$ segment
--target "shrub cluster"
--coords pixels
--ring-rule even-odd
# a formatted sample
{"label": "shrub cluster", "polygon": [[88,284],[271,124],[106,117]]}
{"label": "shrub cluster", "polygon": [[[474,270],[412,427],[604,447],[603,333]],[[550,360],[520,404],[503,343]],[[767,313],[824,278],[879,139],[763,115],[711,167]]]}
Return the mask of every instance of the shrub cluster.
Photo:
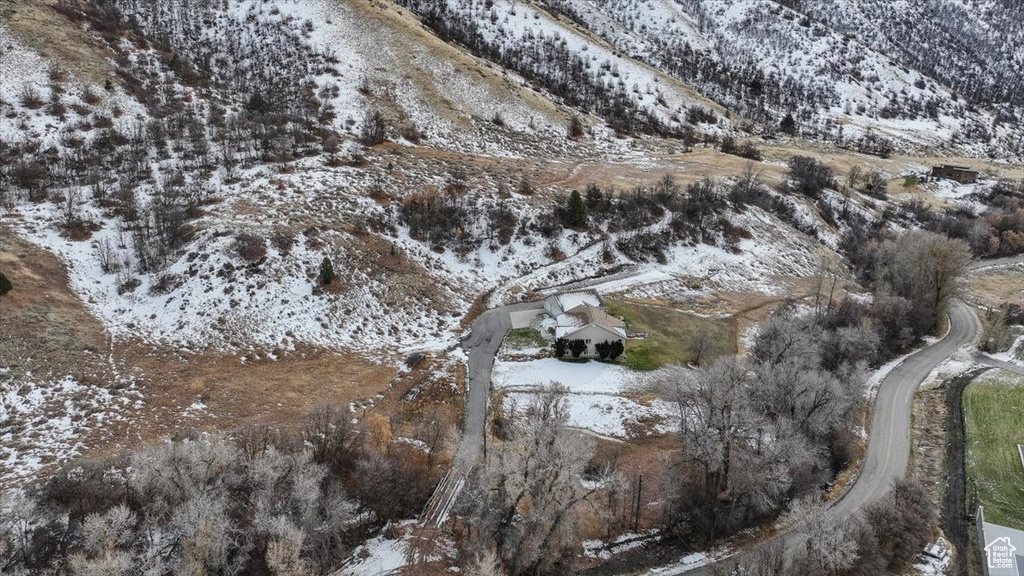
{"label": "shrub cluster", "polygon": [[349,411],[322,407],[308,413],[297,436],[267,426],[249,425],[228,434],[185,433],[182,437],[97,460],[87,460],[67,465],[35,491],[5,493],[0,521],[0,565],[10,574],[322,574],[336,568],[371,531],[390,521],[415,516],[424,505],[438,478],[424,457],[415,450],[393,442],[387,417],[372,415],[356,426]]}

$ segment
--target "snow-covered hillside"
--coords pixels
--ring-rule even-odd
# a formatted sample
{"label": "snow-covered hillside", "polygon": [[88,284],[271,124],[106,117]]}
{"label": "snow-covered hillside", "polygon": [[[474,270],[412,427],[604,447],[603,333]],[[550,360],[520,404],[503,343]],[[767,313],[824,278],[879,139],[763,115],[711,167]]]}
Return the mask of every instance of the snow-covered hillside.
{"label": "snow-covered hillside", "polygon": [[[1020,153],[1020,114],[1018,73],[993,74],[993,70],[1012,69],[1020,56],[1008,48],[1021,33],[1011,25],[985,26],[1006,11],[973,7],[932,14],[922,8],[877,10],[878,2],[843,3],[775,2],[768,0],[551,0],[495,2],[452,0],[443,3],[402,0],[440,34],[529,77],[557,95],[599,111],[584,87],[589,84],[611,87],[642,115],[649,114],[671,126],[700,118],[686,116],[686,107],[700,101],[677,98],[671,81],[655,77],[639,62],[670,76],[769,132],[798,130],[805,135],[828,138],[874,153],[887,153],[892,147],[926,149],[951,148],[979,153]],[[925,40],[895,41],[897,26],[916,28],[918,22],[952,29],[962,18],[976,37],[988,33],[982,45],[999,45],[985,56],[974,56],[974,49],[961,42],[959,57],[946,59],[952,43],[947,32],[931,53]],[[865,34],[865,24],[887,18],[896,19],[879,33]],[[628,123],[649,131],[658,131],[637,119]],[[785,5],[808,6],[809,16]],[[792,115],[796,126],[781,125],[787,115]],[[569,76],[575,81],[570,89],[563,84]]]}
{"label": "snow-covered hillside", "polygon": [[[459,1],[408,4],[436,30],[509,67],[500,70],[425,30],[409,12],[392,4],[314,0],[229,0],[220,4],[178,0],[159,10],[146,3],[116,0],[92,12],[66,10],[69,23],[102,41],[112,81],[90,82],[40,54],[45,51],[0,24],[3,132],[0,200],[11,213],[8,226],[59,255],[68,267],[71,285],[114,335],[188,347],[286,349],[301,344],[360,350],[438,348],[454,343],[470,305],[488,293],[487,304],[507,303],[544,290],[615,271],[617,289],[642,298],[687,299],[693,290],[777,293],[786,286],[780,277],[811,276],[823,250],[836,250],[844,222],[825,223],[807,199],[780,199],[782,209],[743,207],[728,200],[727,185],[653,187],[649,150],[676,147],[676,140],[617,138],[632,131],[678,136],[698,128],[709,135],[740,129],[715,105],[655,66],[682,77],[665,47],[680,46],[715,66],[757,47],[757,78],[789,79],[776,86],[848,98],[832,108],[883,105],[885,84],[915,83],[922,77],[819,25],[804,26],[791,10],[758,0],[692,5],[661,0]],[[607,173],[631,170],[647,189],[595,191],[590,225],[567,224],[560,214],[570,189],[588,184],[572,165],[582,155]],[[561,164],[569,178],[533,190],[522,160],[532,161],[536,175]],[[584,134],[566,138],[568,119],[591,111]],[[840,50],[860,62],[857,73],[828,63]],[[337,279],[323,288],[318,269],[325,257],[333,261]],[[928,79],[910,95],[949,95]],[[945,119],[920,127],[941,138]],[[741,76],[730,76],[745,94],[754,90]],[[723,80],[698,75],[698,89]],[[375,121],[382,125],[373,139],[366,134]],[[771,88],[762,82],[761,104]]]}

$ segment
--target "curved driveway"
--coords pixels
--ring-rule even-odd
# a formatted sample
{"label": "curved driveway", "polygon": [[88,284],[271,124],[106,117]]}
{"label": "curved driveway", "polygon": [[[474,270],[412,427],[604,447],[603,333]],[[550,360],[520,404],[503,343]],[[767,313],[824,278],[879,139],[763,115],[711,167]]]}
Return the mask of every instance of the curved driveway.
{"label": "curved driveway", "polygon": [[543,310],[543,302],[529,302],[491,309],[481,314],[472,324],[470,334],[462,341],[462,346],[468,357],[468,377],[464,429],[460,445],[455,460],[454,467],[468,471],[476,462],[479,457],[484,440],[484,432],[494,359],[505,335],[512,327],[509,312],[529,310]]}
{"label": "curved driveway", "polygon": [[437,527],[444,524],[469,474],[481,455],[485,440],[485,428],[487,416],[487,406],[491,385],[491,376],[495,357],[506,334],[512,327],[510,313],[516,311],[543,310],[543,302],[529,302],[491,309],[484,312],[473,322],[470,331],[460,344],[467,355],[468,376],[466,398],[464,410],[464,428],[452,466],[429,500],[420,520],[422,524]]}

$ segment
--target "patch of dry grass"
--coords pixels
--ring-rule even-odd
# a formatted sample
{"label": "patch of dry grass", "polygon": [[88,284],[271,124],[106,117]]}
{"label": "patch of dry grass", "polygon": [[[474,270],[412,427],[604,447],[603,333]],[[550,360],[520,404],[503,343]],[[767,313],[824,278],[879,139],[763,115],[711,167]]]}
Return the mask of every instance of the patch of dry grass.
{"label": "patch of dry grass", "polygon": [[[141,385],[148,411],[138,423],[140,436],[152,438],[173,435],[179,428],[179,422],[162,420],[161,415],[189,412],[189,426],[204,429],[230,429],[249,422],[267,423],[289,428],[299,423],[307,411],[320,404],[343,407],[362,399],[371,398],[383,389],[395,374],[394,368],[373,363],[357,355],[302,347],[286,354],[280,352],[277,361],[266,357],[241,359],[236,355],[212,353],[179,355],[172,350],[160,350],[141,344],[126,346],[123,352],[126,362],[136,367],[144,375]],[[205,406],[202,410],[187,410],[197,402]]]}
{"label": "patch of dry grass", "polygon": [[944,388],[932,387],[919,391],[915,396],[913,406],[911,465],[912,476],[920,481],[927,489],[932,501],[938,507],[943,502],[946,476],[947,472],[945,459],[947,414]]}
{"label": "patch of dry grass", "polygon": [[113,78],[113,73],[106,48],[100,45],[86,32],[78,28],[65,17],[54,10],[57,0],[0,0],[0,20],[24,44],[51,58],[83,80],[99,84],[109,78]]}
{"label": "patch of dry grass", "polygon": [[984,304],[988,306],[999,306],[1005,303],[1015,303],[1024,306],[1024,270],[1009,268],[1003,268],[990,271],[986,271],[972,276],[969,281],[971,291]]}

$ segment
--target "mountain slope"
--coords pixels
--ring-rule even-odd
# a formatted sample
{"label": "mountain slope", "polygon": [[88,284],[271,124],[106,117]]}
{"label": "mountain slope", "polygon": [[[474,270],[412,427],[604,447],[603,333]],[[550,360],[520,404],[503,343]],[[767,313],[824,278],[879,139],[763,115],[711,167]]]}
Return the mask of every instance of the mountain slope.
{"label": "mountain slope", "polygon": [[[836,139],[875,153],[887,151],[894,140],[898,147],[959,149],[994,155],[1019,154],[1020,148],[1020,24],[998,23],[1009,18],[1014,4],[951,5],[931,13],[930,4],[865,2],[776,2],[767,0],[545,0],[519,2],[402,0],[439,34],[544,84],[551,92],[594,110],[586,86],[608,84],[636,107],[636,118],[621,121],[620,125],[657,133],[664,131],[650,120],[681,125],[678,104],[661,111],[662,95],[652,90],[649,78],[631,78],[627,56],[670,75],[767,132],[774,133],[786,115],[792,114],[803,136]],[[614,59],[601,52],[588,37],[603,40],[612,50]],[[917,26],[935,31],[935,45],[927,34],[905,32]],[[962,40],[953,33],[962,20],[969,32]],[[866,33],[873,22],[886,22],[878,32]]]}

